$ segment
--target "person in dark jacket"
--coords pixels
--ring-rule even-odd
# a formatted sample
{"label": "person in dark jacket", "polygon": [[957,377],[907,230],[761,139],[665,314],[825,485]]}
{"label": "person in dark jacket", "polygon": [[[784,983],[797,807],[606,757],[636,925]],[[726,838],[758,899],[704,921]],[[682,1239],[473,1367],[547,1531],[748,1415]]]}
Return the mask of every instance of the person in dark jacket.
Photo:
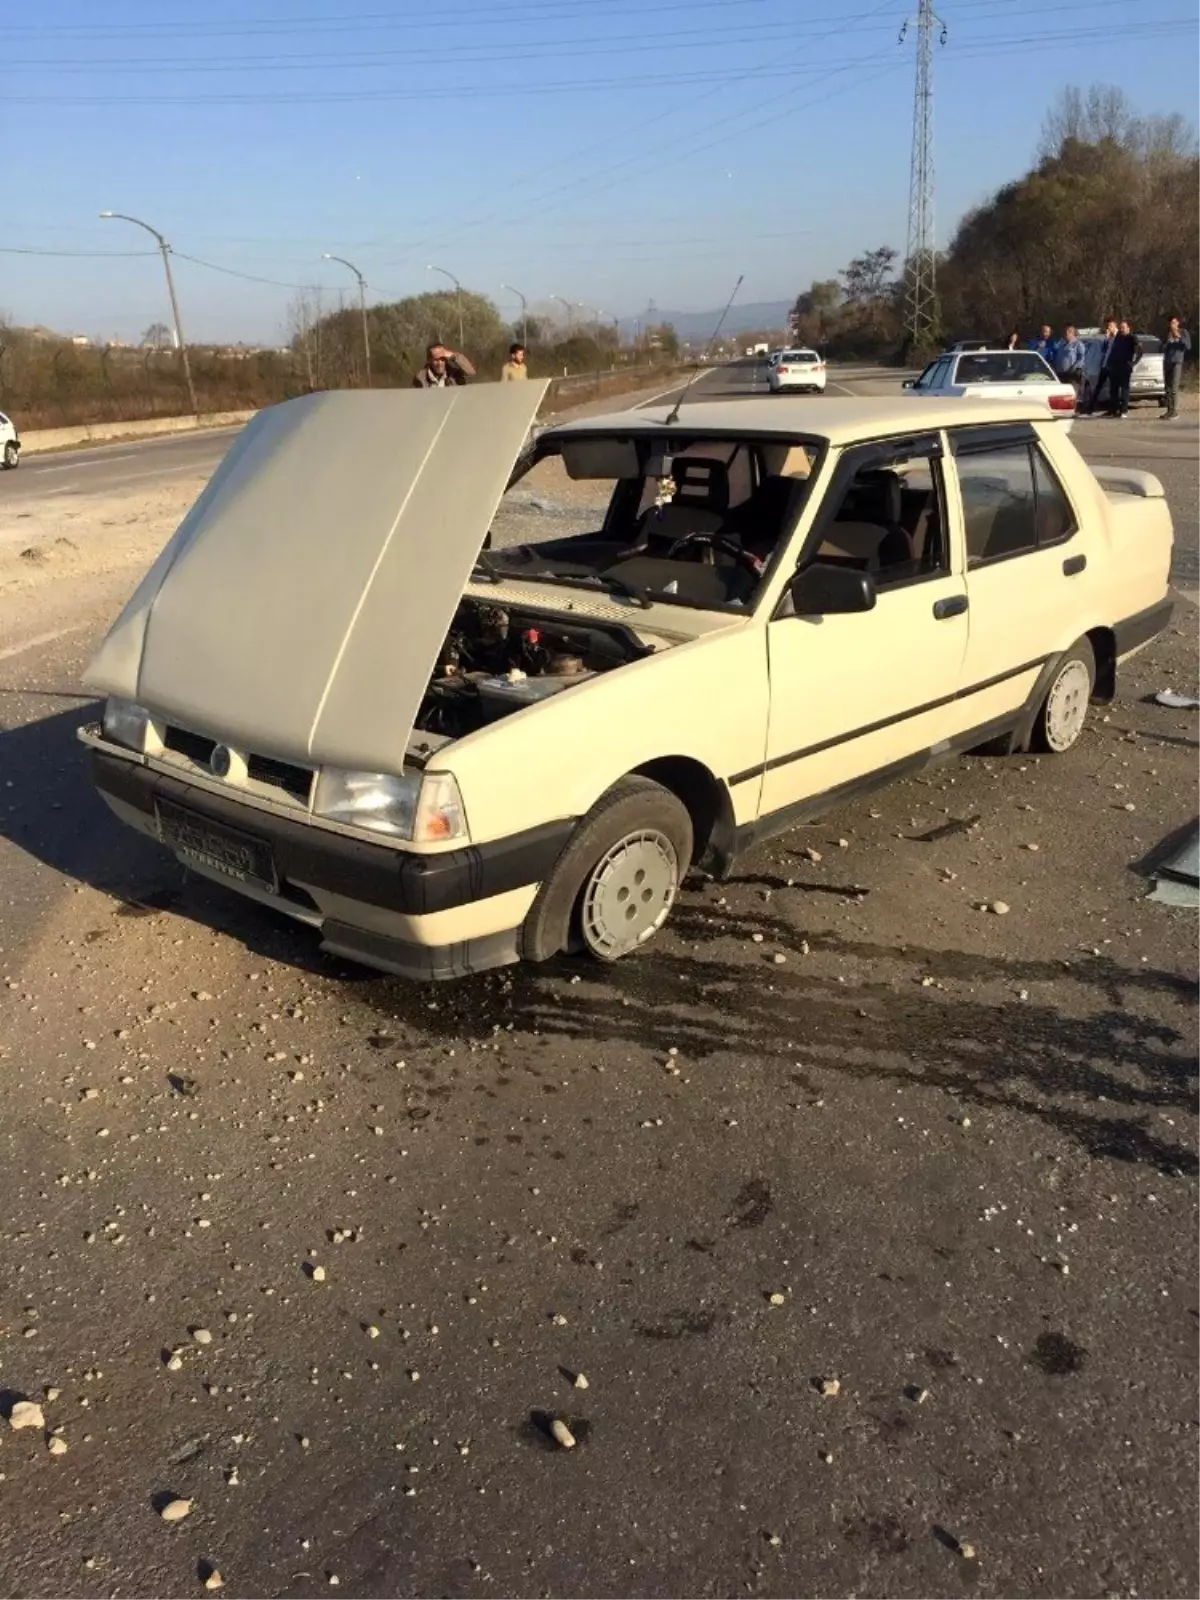
{"label": "person in dark jacket", "polygon": [[1088,400],[1087,415],[1094,415],[1099,406],[1101,394],[1107,384],[1109,388],[1109,402],[1111,410],[1111,387],[1109,365],[1109,355],[1112,343],[1118,331],[1118,325],[1115,319],[1110,318],[1106,321],[1101,350],[1099,371]]}
{"label": "person in dark jacket", "polygon": [[412,382],[412,386],[423,389],[462,386],[475,375],[475,369],[466,357],[439,343],[428,346],[425,366],[417,373]]}
{"label": "person in dark jacket", "polygon": [[1111,401],[1109,416],[1121,418],[1128,416],[1130,407],[1130,389],[1133,369],[1142,354],[1142,348],[1128,320],[1122,319],[1118,326],[1118,330],[1109,347],[1108,361]]}
{"label": "person in dark jacket", "polygon": [[1164,405],[1166,419],[1177,418],[1180,383],[1185,359],[1190,354],[1192,346],[1190,333],[1183,328],[1179,317],[1171,317],[1163,344],[1164,384],[1165,388]]}

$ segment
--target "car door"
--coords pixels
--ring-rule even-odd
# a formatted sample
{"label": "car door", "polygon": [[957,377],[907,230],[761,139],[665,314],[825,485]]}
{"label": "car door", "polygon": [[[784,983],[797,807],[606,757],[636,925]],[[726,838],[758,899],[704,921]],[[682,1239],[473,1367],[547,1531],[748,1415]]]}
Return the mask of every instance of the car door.
{"label": "car door", "polygon": [[944,386],[949,371],[952,364],[950,358],[942,357],[929,364],[912,386],[912,392],[923,394],[940,392]]}
{"label": "car door", "polygon": [[955,724],[955,699],[967,641],[966,580],[951,540],[941,434],[928,434],[882,441],[847,451],[839,462],[801,554],[800,569],[822,562],[868,571],[876,590],[871,610],[839,615],[797,615],[786,601],[767,626],[771,710],[759,808],[763,822],[814,814],[873,775],[886,775],[937,744]]}
{"label": "car door", "polygon": [[961,694],[973,727],[981,727],[1024,704],[1046,662],[1087,630],[1087,562],[1078,515],[1033,425],[960,428],[950,433],[952,486],[961,505],[965,552],[969,626]]}

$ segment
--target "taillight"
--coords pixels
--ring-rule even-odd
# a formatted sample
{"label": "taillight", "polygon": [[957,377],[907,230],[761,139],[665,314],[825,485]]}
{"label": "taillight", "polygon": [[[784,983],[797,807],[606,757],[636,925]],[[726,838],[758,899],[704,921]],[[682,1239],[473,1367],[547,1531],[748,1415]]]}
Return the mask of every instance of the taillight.
{"label": "taillight", "polygon": [[790,370],[788,367],[781,365],[776,370],[781,374],[787,374]]}
{"label": "taillight", "polygon": [[1052,395],[1048,397],[1050,410],[1058,412],[1067,412],[1076,410],[1076,397],[1072,395]]}

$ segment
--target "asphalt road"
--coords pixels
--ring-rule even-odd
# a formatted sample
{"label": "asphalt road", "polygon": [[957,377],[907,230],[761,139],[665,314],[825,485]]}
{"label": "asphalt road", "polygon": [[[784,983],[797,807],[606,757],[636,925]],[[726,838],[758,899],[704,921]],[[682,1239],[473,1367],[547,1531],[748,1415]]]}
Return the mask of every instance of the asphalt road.
{"label": "asphalt road", "polygon": [[222,428],[185,435],[139,440],[74,450],[24,456],[17,471],[0,474],[0,517],[6,505],[42,496],[81,495],[113,492],[162,480],[178,474],[213,470],[238,432],[238,428]]}
{"label": "asphalt road", "polygon": [[[0,1261],[0,1413],[34,1398],[47,1425],[0,1436],[0,1588],[25,1595],[193,1595],[215,1564],[231,1595],[599,1595],[1184,1596],[1196,1593],[1194,917],[1147,901],[1146,861],[1195,811],[1196,715],[1154,705],[1154,689],[1195,685],[1194,613],[1131,664],[1117,702],[1065,759],[960,760],[757,851],[730,885],[695,885],[654,947],[611,970],[557,962],[432,989],[381,978],[320,958],[312,935],[196,881],[112,821],[87,788],[72,731],[85,715],[77,678],[104,618],[0,662]],[[1191,461],[1156,456],[1181,526],[1197,490]],[[1150,464],[1152,422],[1135,422],[1109,445]],[[579,1447],[551,1446],[546,1415],[568,1419]],[[161,1520],[169,1496],[191,1502],[186,1520]]]}

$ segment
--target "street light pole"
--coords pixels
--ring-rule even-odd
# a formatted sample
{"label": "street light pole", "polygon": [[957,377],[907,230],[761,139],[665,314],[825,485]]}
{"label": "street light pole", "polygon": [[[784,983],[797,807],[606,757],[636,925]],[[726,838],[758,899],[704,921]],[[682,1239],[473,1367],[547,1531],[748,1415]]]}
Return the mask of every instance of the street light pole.
{"label": "street light pole", "polygon": [[198,405],[191,372],[186,343],[184,338],[177,299],[170,262],[171,247],[164,236],[148,224],[127,214],[104,211],[99,214],[104,219],[126,220],[150,233],[155,239],[162,255],[173,319],[176,344],[179,352],[192,415],[198,415]]}
{"label": "street light pole", "polygon": [[328,253],[323,253],[323,259],[333,261],[346,266],[354,275],[358,284],[364,351],[366,382],[367,387],[372,387],[370,338],[366,302],[366,282],[362,273],[355,265],[344,258]]}
{"label": "street light pole", "polygon": [[447,277],[455,285],[458,322],[458,343],[460,351],[464,341],[464,329],[462,295],[462,285],[455,275],[442,267],[431,264],[427,266],[427,270]]}
{"label": "street light pole", "polygon": [[527,303],[526,296],[520,291],[506,284],[502,284],[501,288],[517,297],[521,302],[522,344],[528,345],[527,318]]}
{"label": "street light pole", "polygon": [[567,315],[567,332],[569,338],[573,332],[573,307],[571,302],[561,296],[555,295],[550,295],[549,298],[560,303],[565,307]]}

